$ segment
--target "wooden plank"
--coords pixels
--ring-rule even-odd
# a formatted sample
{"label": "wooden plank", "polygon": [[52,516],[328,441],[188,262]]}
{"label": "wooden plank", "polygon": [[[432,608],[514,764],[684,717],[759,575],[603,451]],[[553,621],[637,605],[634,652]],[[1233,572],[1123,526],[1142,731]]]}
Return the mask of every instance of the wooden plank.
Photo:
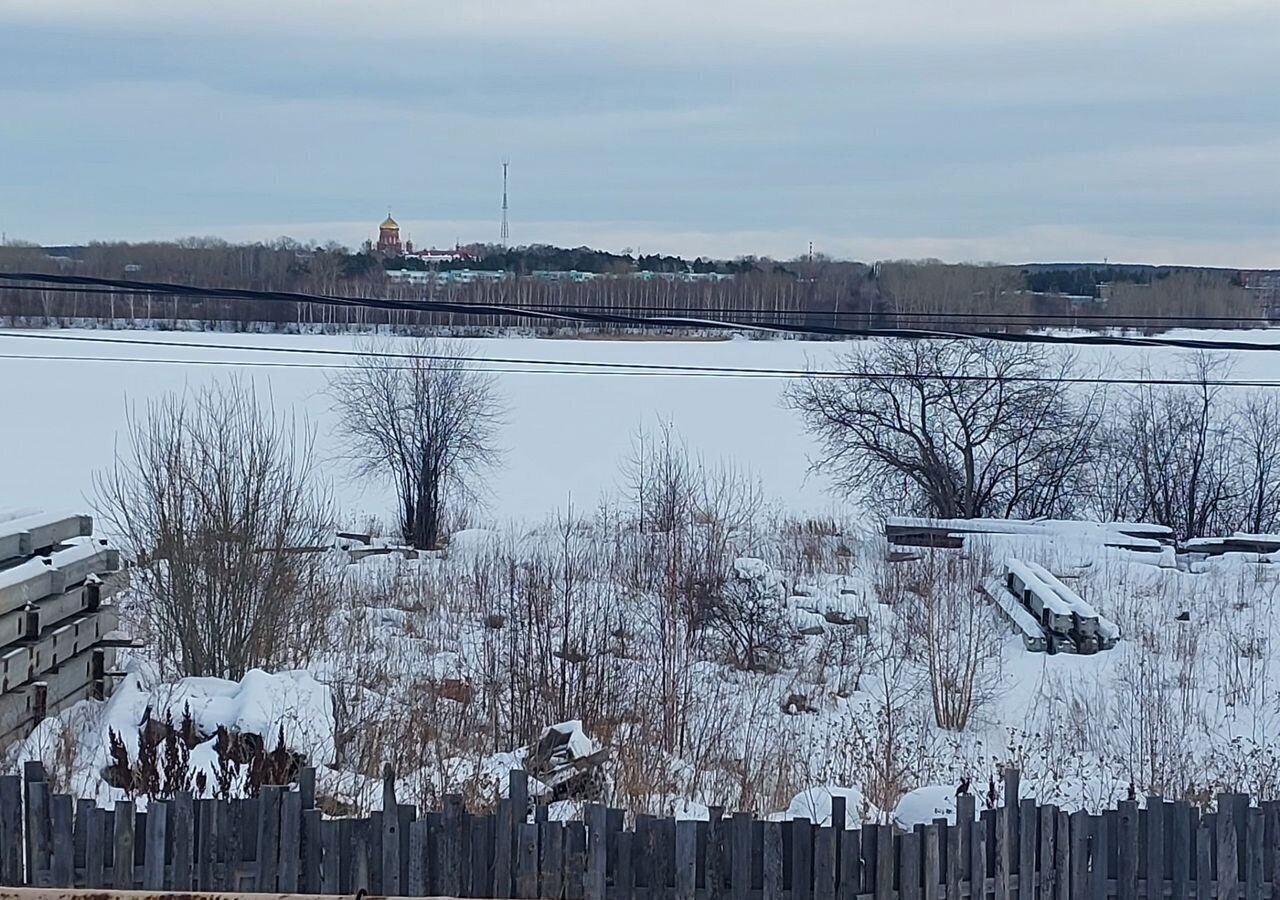
{"label": "wooden plank", "polygon": [[[602,804],[592,803],[586,807],[584,815],[587,832],[587,869],[584,885],[587,900],[605,900],[607,887],[609,840],[608,810]],[[678,824],[676,839],[677,861],[677,876],[682,870],[682,863],[679,855],[682,847],[680,829]],[[688,848],[692,854],[697,854],[696,827],[693,828],[692,841]],[[689,860],[693,865],[693,871],[696,878],[696,855],[690,855]],[[680,882],[677,877],[677,889]]]}
{"label": "wooden plank", "polygon": [[493,819],[489,817],[469,817],[468,851],[470,858],[470,887],[469,896],[484,898],[493,897],[493,843],[492,839]]}
{"label": "wooden plank", "polygon": [[508,776],[508,795],[512,808],[513,822],[518,825],[524,823],[528,820],[528,774],[523,770],[512,770]]}
{"label": "wooden plank", "polygon": [[213,872],[216,861],[216,853],[218,830],[217,803],[211,799],[198,799],[194,803],[197,830],[196,834],[194,856],[194,889],[203,892],[211,892],[215,889],[213,881]]}
{"label": "wooden plank", "polygon": [[806,818],[795,818],[790,823],[791,851],[791,900],[810,900],[813,896],[813,843],[814,829],[810,820]]}
{"label": "wooden plank", "polygon": [[512,877],[515,842],[515,835],[511,801],[507,798],[502,798],[497,805],[495,814],[493,896],[502,898],[512,896],[513,881]]}
{"label": "wooden plank", "polygon": [[831,827],[818,827],[812,829],[813,881],[812,897],[816,900],[835,900],[838,855],[837,830]]}
{"label": "wooden plank", "polygon": [[1017,820],[1017,855],[1018,859],[1016,868],[1019,878],[1018,882],[1019,886],[1018,894],[1019,900],[1033,900],[1034,896],[1036,856],[1038,840],[1037,828],[1039,823],[1036,801],[1032,799],[1019,800],[1019,808]]}
{"label": "wooden plank", "polygon": [[1111,851],[1112,834],[1109,820],[1103,816],[1091,817],[1090,872],[1091,897],[1105,898],[1108,896],[1109,862]]}
{"label": "wooden plank", "polygon": [[996,900],[1011,900],[1011,886],[1012,868],[1016,863],[1017,856],[1013,843],[1015,836],[1016,806],[1011,808],[1007,803],[996,810],[992,849],[994,856],[993,892]]}
{"label": "wooden plank", "polygon": [[440,821],[439,838],[437,844],[438,871],[434,889],[444,896],[460,897],[462,882],[464,811],[461,795],[451,794],[445,797],[444,809]]}
{"label": "wooden plank", "polygon": [[335,895],[342,893],[342,887],[340,883],[340,873],[339,824],[335,821],[322,821],[320,837],[321,853],[321,893]]}
{"label": "wooden plank", "polygon": [[988,896],[987,886],[988,870],[988,845],[989,831],[987,826],[990,818],[985,815],[976,822],[971,830],[969,879],[970,883],[970,899],[979,900]]}
{"label": "wooden plank", "polygon": [[1070,842],[1070,874],[1060,872],[1058,877],[1067,881],[1069,900],[1090,900],[1089,867],[1089,852],[1092,829],[1092,821],[1087,812],[1081,810],[1070,815],[1067,834],[1059,831],[1057,840]]}
{"label": "wooden plank", "polygon": [[[690,821],[681,821],[676,823],[675,846],[675,865],[674,894],[675,900],[695,900],[697,868],[697,823]],[[589,893],[586,900],[599,900]]]}
{"label": "wooden plank", "polygon": [[[353,893],[373,893],[373,878],[371,854],[371,830],[375,821],[372,813],[369,819],[353,822],[351,846],[352,850],[350,888]],[[380,853],[376,856],[380,862]]]}
{"label": "wooden plank", "polygon": [[967,835],[972,824],[973,806],[973,797],[965,795],[957,798],[956,824],[948,828],[945,833],[946,854],[945,877],[945,896],[950,900],[958,900],[968,861],[967,852]]}
{"label": "wooden plank", "polygon": [[429,890],[428,877],[428,832],[429,822],[425,819],[420,819],[410,824],[409,833],[408,866],[406,885],[407,896],[420,897],[426,896]]}
{"label": "wooden plank", "polygon": [[[784,900],[784,855],[781,822],[764,822],[763,827],[762,870],[762,900]],[[857,839],[857,833],[844,831],[841,836],[853,835]],[[843,895],[847,899],[857,894],[856,889],[853,894]]]}
{"label": "wooden plank", "polygon": [[170,818],[169,829],[172,847],[172,862],[170,875],[166,883],[168,887],[176,891],[191,891],[193,884],[193,870],[195,831],[195,815],[194,800],[189,792],[178,792],[170,805]]}
{"label": "wooden plank", "polygon": [[1280,802],[1272,801],[1264,804],[1266,828],[1265,845],[1265,851],[1267,855],[1266,870],[1271,885],[1270,900],[1280,900]]}
{"label": "wooden plank", "polygon": [[1264,884],[1264,830],[1265,826],[1263,810],[1255,807],[1249,807],[1246,813],[1246,830],[1244,871],[1246,900],[1263,900]]}
{"label": "wooden plank", "polygon": [[560,821],[544,821],[537,824],[540,838],[539,885],[539,896],[544,900],[560,900],[564,887],[565,862],[564,855],[564,829]]}
{"label": "wooden plank", "polygon": [[0,884],[8,886],[20,886],[24,883],[23,870],[24,855],[22,781],[21,776],[15,775],[0,776]]}
{"label": "wooden plank", "polygon": [[[586,854],[587,842],[585,825],[579,821],[571,821],[565,827],[565,860],[564,897],[568,900],[584,900],[585,893],[584,880],[586,864]],[[662,825],[670,827],[670,840],[674,845],[674,820],[665,820]],[[674,852],[670,849],[665,855],[664,872],[669,869]]]}
{"label": "wooden plank", "polygon": [[73,803],[72,797],[64,794],[54,794],[49,799],[49,808],[51,820],[51,875],[50,884],[54,887],[74,887],[75,853]]}
{"label": "wooden plank", "polygon": [[133,890],[135,886],[133,859],[134,855],[134,819],[135,813],[132,801],[117,801],[114,807],[112,873],[111,886],[118,890]]}
{"label": "wooden plank", "polygon": [[1146,839],[1145,895],[1148,899],[1163,897],[1165,875],[1165,867],[1164,852],[1166,836],[1165,806],[1163,798],[1158,796],[1149,796],[1147,800],[1146,819],[1147,826]]}
{"label": "wooden plank", "polygon": [[[73,842],[74,842],[74,866],[87,874],[88,862],[88,846],[91,839],[91,827],[96,822],[93,812],[96,805],[94,800],[82,798],[76,801]],[[79,880],[81,887],[89,887],[83,876],[78,878],[73,870],[73,884]],[[92,839],[97,843],[101,844],[100,837],[95,835]]]}
{"label": "wooden plank", "polygon": [[277,886],[278,890],[283,893],[294,893],[298,891],[300,879],[302,840],[302,798],[300,794],[285,788],[281,794]]}
{"label": "wooden plank", "polygon": [[538,860],[539,856],[538,825],[520,821],[515,827],[517,839],[516,849],[515,896],[521,900],[532,900],[538,896]]}
{"label": "wooden plank", "polygon": [[999,811],[1003,814],[1003,824],[997,816],[997,823],[1000,829],[997,835],[995,847],[996,855],[996,882],[995,891],[997,900],[1009,900],[1012,896],[1012,876],[1017,872],[1020,856],[1020,829],[1019,825],[1020,799],[1020,772],[1011,768],[1003,772],[1003,804]]}
{"label": "wooden plank", "polygon": [[158,892],[165,888],[165,849],[171,803],[164,801],[152,801],[148,805],[144,839],[144,847],[142,889],[149,891]]}
{"label": "wooden plank", "polygon": [[1218,797],[1217,836],[1217,895],[1220,900],[1239,900],[1238,832],[1237,827],[1236,796],[1224,794]]}
{"label": "wooden plank", "polygon": [[1197,900],[1211,900],[1213,893],[1212,851],[1214,836],[1211,817],[1203,815],[1198,821],[1195,834],[1196,838],[1196,894]]}
{"label": "wooden plank", "polygon": [[947,829],[946,819],[943,819],[925,827],[924,834],[924,866],[923,871],[925,900],[939,900],[942,887],[941,875],[943,843]]}
{"label": "wooden plank", "polygon": [[657,900],[669,900],[673,896],[675,828],[675,823],[672,819],[660,818],[652,823],[652,833],[655,839],[651,861],[653,880],[653,885],[656,889],[656,893],[651,893],[651,897]]}
{"label": "wooden plank", "polygon": [[618,900],[634,900],[635,894],[635,881],[634,858],[635,836],[634,832],[618,832],[615,838],[617,845],[617,850],[615,860],[614,892],[612,896]]}
{"label": "wooden plank", "polygon": [[[1058,810],[1056,806],[1049,804],[1039,808],[1037,813],[1039,838],[1037,858],[1039,863],[1034,890],[1028,886],[1026,897],[1038,896],[1042,900],[1056,900],[1059,878],[1069,881],[1071,871],[1060,866],[1057,854],[1057,843],[1059,835],[1057,827]],[[1070,840],[1065,828],[1060,836],[1063,842]],[[1024,884],[1020,877],[1020,885]]]}
{"label": "wooden plank", "polygon": [[1055,874],[1054,879],[1054,888],[1052,898],[1046,897],[1045,900],[1070,900],[1070,882],[1069,877],[1072,861],[1072,850],[1069,840],[1069,814],[1063,810],[1057,810],[1054,832],[1053,859]]}
{"label": "wooden plank", "polygon": [[26,829],[28,866],[27,879],[29,884],[34,885],[39,883],[42,873],[47,873],[51,864],[51,844],[49,806],[49,789],[47,783],[42,780],[30,780],[26,786]]}
{"label": "wooden plank", "polygon": [[1192,843],[1190,807],[1188,801],[1177,801],[1172,804],[1166,817],[1166,826],[1169,833],[1169,842],[1170,852],[1168,862],[1171,884],[1171,895],[1174,900],[1186,900],[1191,883]]}
{"label": "wooden plank", "polygon": [[[730,823],[731,862],[730,879],[732,900],[750,900],[751,882],[751,830],[753,818],[749,813],[736,813]],[[796,900],[801,900],[809,895],[797,893],[797,882],[793,881],[792,897]],[[799,857],[793,855],[793,866],[799,866]],[[804,877],[804,888],[808,888],[808,878],[807,873]],[[792,846],[796,853],[800,852],[798,842]],[[806,867],[803,871],[807,872],[807,855],[804,863]],[[804,852],[808,852],[809,847],[806,843]]]}
{"label": "wooden plank", "polygon": [[848,821],[847,798],[843,795],[833,795],[831,798],[831,812],[829,825],[838,831],[842,831],[848,828]]}
{"label": "wooden plank", "polygon": [[1139,866],[1139,852],[1138,807],[1136,801],[1126,800],[1119,804],[1116,836],[1117,856],[1117,872],[1118,876],[1117,893],[1118,900],[1138,900]]}
{"label": "wooden plank", "polygon": [[400,825],[396,795],[394,771],[390,764],[384,764],[383,773],[382,810],[381,832],[378,836],[378,844],[381,861],[382,878],[381,893],[388,896],[399,895],[401,890],[400,879]]}
{"label": "wooden plank", "polygon": [[[322,837],[323,814],[320,810],[313,808],[301,808],[302,824],[301,830],[302,840],[302,852],[300,856],[299,889],[310,894],[319,894],[322,890],[322,864],[323,860]],[[305,802],[304,797],[300,796],[300,808]]]}
{"label": "wooden plank", "polygon": [[[230,801],[221,805],[226,809],[225,828],[220,825],[224,847],[223,881],[225,890],[236,891],[241,889],[240,876],[242,871],[247,871],[244,861],[246,849],[256,847],[256,828],[254,822],[246,820],[247,803],[240,801]],[[255,838],[252,843],[245,838],[246,828],[253,828]]]}
{"label": "wooden plank", "polygon": [[724,864],[726,840],[726,827],[723,808],[714,806],[709,809],[706,839],[704,878],[707,900],[724,900],[725,873]]}
{"label": "wooden plank", "polygon": [[316,770],[314,766],[305,766],[300,770],[297,782],[299,787],[300,801],[302,810],[310,810],[315,808],[316,784]]}
{"label": "wooden plank", "polygon": [[891,826],[883,826],[877,829],[876,846],[876,879],[874,897],[878,900],[891,900],[894,896],[895,850],[893,830]]}
{"label": "wooden plank", "polygon": [[902,835],[899,840],[900,849],[899,872],[899,886],[898,897],[902,900],[921,900],[921,834],[914,831]]}
{"label": "wooden plank", "polygon": [[276,785],[267,785],[262,788],[259,798],[259,816],[257,834],[256,874],[256,892],[275,892],[277,888],[277,879],[279,868],[281,787]]}
{"label": "wooden plank", "polygon": [[[838,893],[839,900],[854,900],[863,890],[862,837],[858,830],[843,830],[839,830],[840,849],[840,875]],[[781,853],[781,831],[779,827],[778,831],[779,853]],[[778,878],[782,877],[780,868]]]}
{"label": "wooden plank", "polygon": [[105,810],[98,810],[94,804],[88,811],[86,826],[86,845],[84,887],[91,889],[107,888],[105,873],[107,838],[111,813]]}

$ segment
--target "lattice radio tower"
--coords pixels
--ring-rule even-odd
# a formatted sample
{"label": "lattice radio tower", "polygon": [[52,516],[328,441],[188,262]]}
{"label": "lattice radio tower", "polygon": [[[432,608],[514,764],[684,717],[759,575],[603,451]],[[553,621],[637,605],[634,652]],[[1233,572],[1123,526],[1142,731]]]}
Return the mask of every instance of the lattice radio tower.
{"label": "lattice radio tower", "polygon": [[502,211],[501,229],[500,238],[501,244],[505,247],[509,241],[509,220],[508,216],[509,212],[508,201],[508,171],[509,161],[504,159],[503,166],[503,188]]}

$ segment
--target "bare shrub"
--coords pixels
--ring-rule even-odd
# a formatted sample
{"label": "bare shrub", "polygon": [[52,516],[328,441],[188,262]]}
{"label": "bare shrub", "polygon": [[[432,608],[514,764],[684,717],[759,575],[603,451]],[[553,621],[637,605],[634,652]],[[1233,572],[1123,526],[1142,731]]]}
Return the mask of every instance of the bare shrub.
{"label": "bare shrub", "polygon": [[749,672],[777,672],[785,665],[793,643],[794,631],[788,619],[785,592],[779,579],[762,564],[759,571],[739,566],[709,601],[705,617],[705,628],[716,637],[729,662],[736,667]]}
{"label": "bare shrub", "polygon": [[934,717],[938,727],[953,731],[964,731],[974,713],[993,698],[1001,670],[1001,639],[1005,631],[995,614],[992,605],[979,591],[979,586],[994,568],[989,553],[975,547],[965,554],[935,552],[928,555],[922,566],[919,595],[924,607],[924,645]]}
{"label": "bare shrub", "polygon": [[127,447],[116,455],[114,467],[95,476],[96,507],[127,556],[136,563],[126,613],[138,617],[163,667],[187,675],[241,678],[248,669],[296,664],[306,661],[320,642],[339,576],[324,553],[307,552],[328,545],[334,532],[326,493],[316,480],[312,432],[290,416],[277,416],[270,405],[260,405],[250,384],[230,381],[153,402],[144,415],[130,414]]}
{"label": "bare shrub", "polygon": [[440,538],[446,512],[476,496],[475,477],[499,459],[496,435],[502,417],[494,378],[474,366],[467,358],[466,348],[432,339],[418,339],[409,353],[389,353],[385,344],[365,344],[353,367],[332,378],[329,389],[340,415],[340,427],[348,442],[350,454],[362,474],[392,480],[399,500],[398,520],[403,539],[417,549],[435,549]]}

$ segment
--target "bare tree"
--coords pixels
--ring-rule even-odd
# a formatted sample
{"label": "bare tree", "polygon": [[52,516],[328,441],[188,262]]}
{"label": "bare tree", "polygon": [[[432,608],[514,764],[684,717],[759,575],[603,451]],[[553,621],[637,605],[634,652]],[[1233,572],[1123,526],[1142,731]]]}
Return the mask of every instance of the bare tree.
{"label": "bare tree", "polygon": [[250,384],[232,381],[150,403],[144,415],[130,414],[127,448],[117,454],[113,468],[95,475],[96,506],[127,555],[134,560],[132,602],[126,607],[153,640],[158,660],[174,663],[183,675],[238,678],[252,668],[304,662],[322,638],[338,576],[324,554],[298,551],[325,546],[332,536],[332,518],[325,492],[316,484],[312,433],[290,417],[278,418],[270,407],[259,405]]}
{"label": "bare tree", "polygon": [[1271,532],[1280,527],[1280,399],[1275,395],[1250,392],[1237,407],[1237,425],[1235,433],[1242,464],[1241,473],[1245,505],[1242,527],[1253,533]]}
{"label": "bare tree", "polygon": [[815,468],[831,473],[839,486],[884,506],[945,518],[1064,515],[1073,512],[1075,482],[1090,459],[1098,417],[1098,395],[1073,395],[1063,380],[1071,374],[1073,357],[1052,353],[1039,346],[968,340],[890,341],[864,345],[842,359],[844,377],[800,379],[788,390],[789,403],[799,411],[823,450]]}
{"label": "bare tree", "polygon": [[1232,411],[1218,382],[1225,364],[1203,353],[1193,359],[1184,386],[1142,384],[1132,395],[1120,421],[1119,440],[1111,451],[1132,460],[1138,493],[1131,517],[1170,527],[1179,538],[1202,536],[1218,529],[1235,527],[1242,493],[1233,438]]}
{"label": "bare tree", "polygon": [[419,549],[434,549],[440,539],[445,506],[476,496],[474,477],[500,458],[496,438],[502,415],[494,378],[471,364],[465,346],[422,338],[409,345],[408,353],[390,353],[387,344],[364,345],[355,366],[331,379],[330,388],[351,453],[362,474],[391,479],[397,492],[399,525],[404,540]]}

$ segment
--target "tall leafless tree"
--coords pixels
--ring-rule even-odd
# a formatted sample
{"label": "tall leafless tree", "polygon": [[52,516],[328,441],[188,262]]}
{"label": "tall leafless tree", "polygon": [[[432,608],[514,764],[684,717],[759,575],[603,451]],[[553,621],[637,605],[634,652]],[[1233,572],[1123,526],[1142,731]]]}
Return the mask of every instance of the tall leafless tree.
{"label": "tall leafless tree", "polygon": [[362,474],[392,480],[397,493],[399,526],[404,540],[419,549],[434,549],[441,536],[446,507],[476,496],[475,476],[499,460],[497,435],[503,416],[494,378],[471,363],[464,345],[421,338],[411,344],[366,344],[353,367],[332,378],[330,386],[351,455]]}
{"label": "tall leafless tree", "polygon": [[1073,358],[1033,345],[966,340],[877,342],[861,346],[842,358],[842,377],[811,377],[795,381],[788,392],[789,403],[800,412],[822,449],[815,468],[829,473],[838,486],[884,507],[946,518],[1067,515],[1074,511],[1074,484],[1091,457],[1101,401],[1097,394],[1073,393],[1063,380],[1072,374]]}
{"label": "tall leafless tree", "polygon": [[323,546],[332,538],[333,519],[324,489],[317,485],[311,432],[305,426],[258,403],[250,384],[233,381],[158,400],[141,414],[131,413],[126,447],[118,453],[113,467],[95,477],[97,509],[126,553],[134,562],[132,599],[126,607],[154,643],[158,660],[174,663],[183,675],[240,678],[249,668],[302,663],[321,640],[339,575],[324,554],[300,551]]}

